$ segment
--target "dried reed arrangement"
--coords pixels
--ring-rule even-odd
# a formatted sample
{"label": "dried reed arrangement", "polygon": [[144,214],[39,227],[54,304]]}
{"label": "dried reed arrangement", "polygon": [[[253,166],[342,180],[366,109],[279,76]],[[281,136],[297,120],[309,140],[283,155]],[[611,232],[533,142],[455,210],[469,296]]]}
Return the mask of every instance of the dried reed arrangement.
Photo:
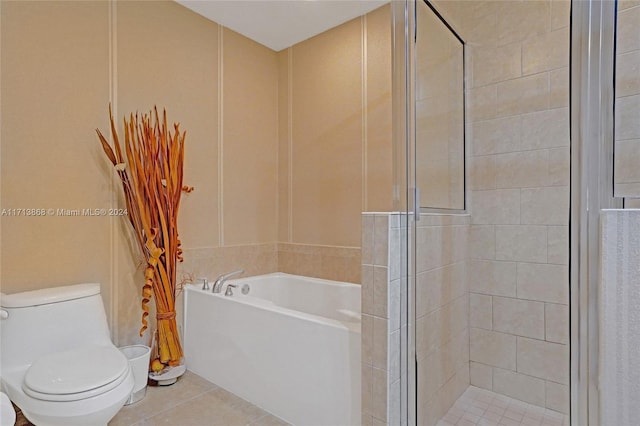
{"label": "dried reed arrangement", "polygon": [[128,217],[135,233],[137,242],[146,262],[144,274],[145,280],[142,290],[142,313],[140,337],[148,327],[149,303],[152,294],[155,300],[160,362],[174,366],[180,364],[183,354],[176,322],[175,302],[176,292],[177,262],[182,262],[182,252],[177,230],[178,211],[182,192],[191,192],[192,188],[183,186],[183,168],[185,131],[181,132],[178,124],[174,124],[173,132],[168,130],[166,113],[163,109],[162,121],[155,106],[153,112],[141,116],[130,114],[129,121],[124,117],[124,138],[125,160],[110,106],[109,107],[110,122],[115,151],[98,128],[96,131],[106,155],[113,165],[120,179],[124,192]]}

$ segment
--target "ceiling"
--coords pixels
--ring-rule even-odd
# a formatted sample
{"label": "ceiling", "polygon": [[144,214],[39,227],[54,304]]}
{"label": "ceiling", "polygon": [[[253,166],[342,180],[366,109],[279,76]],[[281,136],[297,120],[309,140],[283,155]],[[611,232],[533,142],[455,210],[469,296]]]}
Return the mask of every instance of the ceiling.
{"label": "ceiling", "polygon": [[216,22],[276,51],[284,49],[377,8],[390,0],[175,0],[180,4],[211,20]]}

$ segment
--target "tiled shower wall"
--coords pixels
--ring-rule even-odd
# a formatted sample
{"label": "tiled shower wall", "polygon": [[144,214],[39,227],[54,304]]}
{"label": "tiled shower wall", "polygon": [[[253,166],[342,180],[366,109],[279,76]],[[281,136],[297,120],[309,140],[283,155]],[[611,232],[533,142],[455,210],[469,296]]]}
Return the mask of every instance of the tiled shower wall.
{"label": "tiled shower wall", "polygon": [[[469,349],[467,269],[468,250],[469,216],[422,215],[417,225],[416,260],[417,278],[416,299],[418,375],[420,402],[418,424],[435,424],[469,385]],[[406,336],[406,295],[401,291],[406,285],[406,242],[405,215],[394,213],[363,213],[362,258],[362,425],[400,425],[400,404],[401,400],[400,373],[405,374],[405,367],[400,358],[400,339]]]}
{"label": "tiled shower wall", "polygon": [[469,65],[467,70],[469,147],[468,154],[471,216],[469,281],[470,301],[470,379],[472,384],[528,402],[567,413],[569,397],[568,299],[569,135],[569,83],[568,72],[569,50],[569,1],[523,1],[519,2],[436,2],[438,6],[467,42]]}
{"label": "tiled shower wall", "polygon": [[435,215],[422,214],[416,225],[416,293],[415,297],[417,374],[418,412],[417,425],[435,425],[469,385],[469,293],[467,284],[469,216]]}
{"label": "tiled shower wall", "polygon": [[615,71],[615,189],[617,194],[638,195],[640,191],[640,168],[638,164],[640,157],[640,126],[637,116],[640,109],[640,76],[638,72],[640,65],[640,39],[638,29],[640,22],[640,6],[636,2],[621,1],[618,3],[617,18],[616,56]]}

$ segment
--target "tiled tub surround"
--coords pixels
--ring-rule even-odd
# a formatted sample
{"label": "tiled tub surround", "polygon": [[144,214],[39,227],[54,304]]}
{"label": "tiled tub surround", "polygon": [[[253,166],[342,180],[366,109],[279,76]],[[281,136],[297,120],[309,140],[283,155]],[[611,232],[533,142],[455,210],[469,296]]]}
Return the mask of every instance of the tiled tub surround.
{"label": "tiled tub surround", "polygon": [[568,292],[569,142],[569,0],[510,2],[458,2],[436,1],[436,6],[467,42],[469,63],[467,68],[468,106],[468,167],[471,222],[469,263],[470,371],[471,384],[541,406],[567,413],[569,404]]}
{"label": "tiled tub surround", "polygon": [[236,269],[245,269],[244,276],[260,275],[275,272],[282,272],[311,277],[359,284],[361,271],[360,247],[321,246],[315,245],[284,243],[268,243],[208,248],[184,249],[184,262],[179,265],[183,278],[194,279],[200,277],[207,277],[212,281],[220,275]]}
{"label": "tiled tub surround", "polygon": [[640,169],[637,165],[640,160],[640,129],[637,118],[640,107],[640,46],[640,40],[637,35],[640,24],[640,6],[636,2],[626,1],[619,1],[617,12],[617,26],[616,49],[615,80],[615,190],[616,194],[636,195],[640,193]]}

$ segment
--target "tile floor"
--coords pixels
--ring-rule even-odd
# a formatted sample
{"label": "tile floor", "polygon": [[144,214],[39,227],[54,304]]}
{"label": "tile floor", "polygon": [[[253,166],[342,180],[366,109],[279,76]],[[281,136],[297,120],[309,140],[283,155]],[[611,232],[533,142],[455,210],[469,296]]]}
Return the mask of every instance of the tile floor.
{"label": "tile floor", "polygon": [[[216,425],[225,426],[287,426],[287,423],[259,408],[192,373],[188,371],[173,385],[165,387],[148,387],[145,398],[137,403],[125,407],[109,422],[109,426],[153,426],[160,425],[183,426],[212,426]],[[17,426],[31,426],[32,424],[19,414]]]}
{"label": "tile floor", "polygon": [[[185,426],[287,426],[287,423],[242,399],[188,371],[176,384],[168,387],[148,387],[146,396],[142,401],[125,407],[109,422],[109,426],[154,426],[158,425]],[[568,416],[523,402],[476,387],[470,386],[438,423],[438,426],[569,426]],[[33,426],[20,413],[15,426]]]}
{"label": "tile floor", "polygon": [[568,416],[520,401],[486,390],[470,386],[460,397],[443,418],[438,422],[437,426],[471,426],[475,425],[482,426],[569,426]]}

